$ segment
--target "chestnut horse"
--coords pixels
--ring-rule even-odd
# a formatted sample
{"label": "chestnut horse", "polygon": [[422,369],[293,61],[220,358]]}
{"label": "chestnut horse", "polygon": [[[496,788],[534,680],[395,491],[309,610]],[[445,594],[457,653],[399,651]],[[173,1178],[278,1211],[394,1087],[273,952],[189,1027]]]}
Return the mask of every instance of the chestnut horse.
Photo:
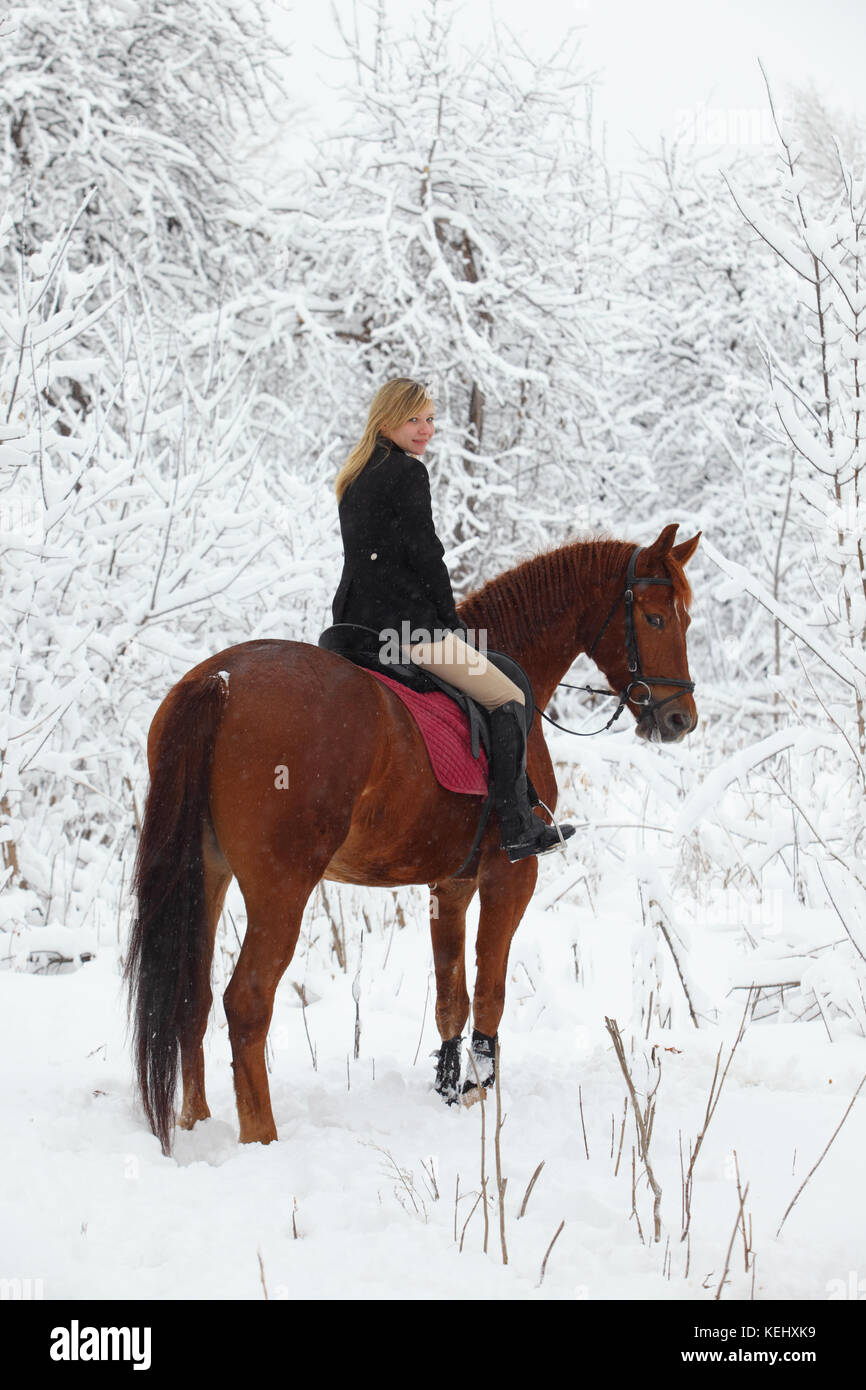
{"label": "chestnut horse", "polygon": [[[477,888],[481,896],[473,1022],[479,1033],[495,1039],[503,1011],[509,945],[536,885],[537,858],[511,863],[500,847],[498,820],[492,816],[481,841],[474,877],[454,877],[470,853],[482,800],[443,789],[434,778],[422,737],[404,704],[371,674],[335,653],[298,641],[260,640],[237,645],[199,664],[172,688],[155,715],[147,740],[150,783],[134,876],[137,907],[126,966],[134,1022],[137,1077],[146,1115],[166,1154],[170,1152],[179,1056],[184,1094],[179,1122],[186,1129],[210,1114],[205,1096],[203,1040],[212,1000],[210,977],[216,927],[231,878],[236,875],[246,906],[248,929],[225,996],[241,1142],[276,1140],[264,1051],[278,982],[292,959],[307,898],[321,879],[367,886],[429,885],[436,898],[431,924],[437,991],[436,1022],[444,1045],[456,1050],[469,1015],[464,956],[465,912]],[[577,654],[588,651],[637,720],[637,734],[669,742],[683,738],[697,723],[685,649],[690,591],[683,567],[694,553],[700,536],[675,546],[676,524],[645,549],[609,539],[571,543],[530,560],[494,579],[459,605],[461,620],[523,666],[542,712]],[[527,771],[544,804],[556,807],[554,771],[537,714],[528,739]]]}

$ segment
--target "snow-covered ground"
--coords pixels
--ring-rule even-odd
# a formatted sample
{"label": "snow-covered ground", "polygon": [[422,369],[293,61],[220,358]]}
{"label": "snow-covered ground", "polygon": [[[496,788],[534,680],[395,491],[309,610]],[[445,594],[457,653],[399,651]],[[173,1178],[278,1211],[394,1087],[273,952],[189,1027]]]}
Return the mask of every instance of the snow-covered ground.
{"label": "snow-covered ground", "polygon": [[[640,1000],[654,933],[643,921],[635,883],[646,871],[636,844],[646,831],[616,831],[624,867],[592,881],[581,866],[594,830],[582,829],[569,860],[543,860],[537,894],[514,940],[502,1030],[501,1149],[507,1265],[503,1262],[494,1152],[495,1095],[486,1101],[487,1253],[482,1204],[482,1107],[446,1107],[432,1089],[435,1032],[432,960],[423,890],[403,892],[401,926],[390,892],[344,890],[345,972],[329,949],[330,925],[319,896],[311,900],[299,949],[279,989],[270,1036],[271,1089],[280,1142],[268,1147],[238,1145],[227,1033],[221,1002],[227,955],[216,953],[216,1004],[206,1042],[211,1120],[177,1136],[172,1158],[163,1157],[134,1100],[118,944],[108,918],[76,931],[50,929],[21,935],[0,979],[0,1062],[5,1121],[2,1138],[3,1277],[30,1280],[44,1299],[275,1299],[714,1300],[738,1217],[738,1170],[754,1261],[746,1271],[742,1232],[734,1238],[722,1299],[828,1300],[866,1293],[862,1169],[866,1133],[866,1096],[856,1104],[777,1235],[785,1210],[831,1137],[866,1070],[866,1047],[858,1031],[800,1020],[784,1008],[746,1026],[695,1166],[689,1242],[681,1242],[684,1163],[703,1123],[718,1054],[724,1069],[743,1016],[746,977],[729,908],[691,927],[688,988],[708,1014],[693,1026],[673,966],[654,961],[671,1019],[647,1021]],[[624,1115],[627,1089],[604,1018],[618,1020],[640,1103],[656,1079],[651,1050],[662,1063],[649,1156],[661,1191],[661,1240],[652,1239],[652,1197],[636,1153],[636,1216],[632,1213],[634,1117]],[[21,969],[33,944],[86,961],[64,975]],[[361,1030],[358,1060],[354,1058],[356,976]],[[621,758],[636,742],[608,741]],[[544,1163],[520,1218],[532,1173]],[[239,927],[240,897],[228,901]]]}

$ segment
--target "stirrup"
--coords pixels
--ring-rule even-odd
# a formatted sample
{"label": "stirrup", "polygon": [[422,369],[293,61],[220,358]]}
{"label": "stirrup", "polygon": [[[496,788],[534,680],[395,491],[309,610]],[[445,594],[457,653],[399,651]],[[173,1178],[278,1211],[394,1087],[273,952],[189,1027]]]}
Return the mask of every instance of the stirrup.
{"label": "stirrup", "polygon": [[[547,826],[536,817],[531,817],[538,823],[538,829],[532,828],[531,837],[523,840],[518,840],[512,844],[506,844],[504,835],[502,847],[508,854],[510,862],[514,863],[533,856],[539,857],[554,852],[566,853],[567,841],[575,832],[575,827],[566,824],[562,827],[557,823],[550,809],[544,802],[539,799],[539,803],[551,818],[552,826]],[[542,847],[542,840],[551,832],[555,832],[556,838]]]}
{"label": "stirrup", "polygon": [[561,828],[549,807],[539,799],[538,803],[547,813],[550,817],[551,823],[551,829],[555,830],[557,835],[557,843],[552,845],[549,850],[542,853],[559,852],[565,853],[567,849],[567,841],[575,832],[575,828],[567,823]]}
{"label": "stirrup", "polygon": [[574,832],[574,827],[567,825],[561,830],[555,823],[553,827],[542,827],[547,831],[555,830],[556,838],[546,845],[541,837],[503,846],[508,855],[510,862],[515,863],[532,856],[539,857],[555,852],[565,852],[567,848],[567,841]]}

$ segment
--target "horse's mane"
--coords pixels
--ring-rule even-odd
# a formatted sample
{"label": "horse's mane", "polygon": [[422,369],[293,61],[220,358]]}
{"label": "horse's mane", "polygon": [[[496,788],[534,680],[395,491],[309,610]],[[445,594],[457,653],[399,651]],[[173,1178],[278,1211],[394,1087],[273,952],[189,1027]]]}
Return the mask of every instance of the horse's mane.
{"label": "horse's mane", "polygon": [[[459,605],[462,617],[469,627],[488,626],[496,635],[496,640],[510,647],[531,641],[543,616],[563,612],[574,604],[576,593],[591,601],[593,589],[600,600],[603,589],[614,576],[624,573],[635,544],[597,536],[570,542],[519,563],[475,590]],[[674,598],[687,610],[691,600],[691,589],[682,565],[669,553],[665,558],[666,569],[673,582]]]}

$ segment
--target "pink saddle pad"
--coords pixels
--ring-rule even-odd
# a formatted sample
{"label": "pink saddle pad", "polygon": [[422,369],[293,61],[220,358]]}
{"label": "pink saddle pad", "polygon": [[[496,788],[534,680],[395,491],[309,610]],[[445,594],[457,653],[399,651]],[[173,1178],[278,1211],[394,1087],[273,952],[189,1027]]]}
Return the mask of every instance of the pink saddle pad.
{"label": "pink saddle pad", "polygon": [[451,698],[441,692],[419,693],[378,672],[370,670],[369,674],[389,687],[405,705],[415,719],[424,740],[435,776],[444,788],[458,793],[486,796],[488,789],[488,764],[484,749],[480,748],[478,760],[472,757],[468,719]]}

